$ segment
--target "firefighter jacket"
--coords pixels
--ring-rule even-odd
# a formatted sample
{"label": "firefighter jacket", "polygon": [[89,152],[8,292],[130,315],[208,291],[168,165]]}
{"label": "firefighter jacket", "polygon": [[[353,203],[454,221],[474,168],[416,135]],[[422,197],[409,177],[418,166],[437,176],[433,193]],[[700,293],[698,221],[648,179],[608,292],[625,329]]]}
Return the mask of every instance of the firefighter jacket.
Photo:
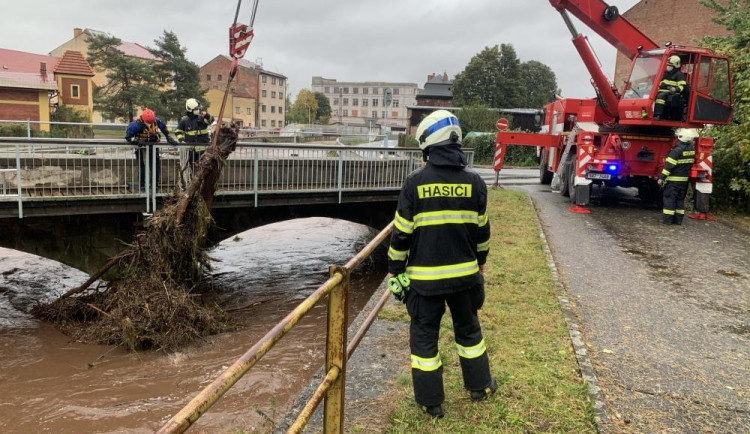
{"label": "firefighter jacket", "polygon": [[690,172],[695,160],[695,150],[693,144],[678,141],[677,145],[669,152],[665,160],[665,166],[660,176],[661,179],[667,182],[688,182]]}
{"label": "firefighter jacket", "polygon": [[410,288],[424,296],[453,293],[469,289],[484,282],[478,268],[485,263],[489,250],[490,228],[487,212],[487,186],[477,173],[466,169],[466,159],[457,144],[430,147],[429,159],[426,165],[408,175],[400,192],[389,251],[389,271],[395,275],[406,272],[411,282]]}
{"label": "firefighter jacket", "polygon": [[677,89],[676,93],[681,94],[685,89],[687,85],[686,78],[685,74],[680,71],[680,70],[676,68],[671,71],[665,71],[661,83],[660,81],[658,92],[670,92],[670,88],[673,87]]}
{"label": "firefighter jacket", "polygon": [[166,125],[157,116],[154,123],[150,126],[149,126],[144,122],[140,118],[130,123],[126,131],[125,139],[129,142],[139,141],[144,142],[159,142],[160,138],[159,131],[161,131],[169,141],[171,139]]}
{"label": "firefighter jacket", "polygon": [[[209,144],[209,125],[213,122],[213,118],[210,114],[206,113],[205,116],[196,115],[189,111],[179,122],[175,134],[178,140],[191,144],[197,143],[202,144]],[[205,151],[205,146],[196,146],[196,151]]]}

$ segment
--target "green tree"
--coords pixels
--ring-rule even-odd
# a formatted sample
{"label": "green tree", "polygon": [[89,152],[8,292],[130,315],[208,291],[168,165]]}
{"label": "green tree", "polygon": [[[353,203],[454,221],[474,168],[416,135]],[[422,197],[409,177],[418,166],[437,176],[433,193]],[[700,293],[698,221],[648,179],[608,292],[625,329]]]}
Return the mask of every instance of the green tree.
{"label": "green tree", "polygon": [[312,123],[314,120],[318,110],[318,103],[316,98],[312,91],[306,89],[302,89],[297,96],[296,100],[292,106],[289,114],[290,122],[299,123]]}
{"label": "green tree", "polygon": [[521,77],[524,83],[525,92],[524,97],[524,103],[520,106],[523,108],[540,108],[549,102],[554,101],[557,88],[556,75],[549,66],[534,60],[521,63]]}
{"label": "green tree", "polygon": [[732,62],[734,99],[734,123],[714,129],[710,132],[716,138],[714,154],[714,191],[712,198],[720,205],[726,205],[750,213],[750,136],[748,132],[750,128],[750,50],[750,0],[702,0],[702,4],[716,12],[717,16],[714,20],[719,24],[723,25],[730,31],[730,35],[719,37],[706,37],[703,44],[717,53],[728,56]]}
{"label": "green tree", "polygon": [[156,47],[148,50],[161,61],[154,68],[159,84],[164,90],[160,92],[160,107],[163,119],[179,120],[185,114],[185,101],[190,98],[197,98],[205,108],[206,104],[205,95],[206,91],[201,89],[199,74],[199,66],[186,58],[186,48],[181,45],[177,37],[173,32],[165,30],[161,38],[154,41]]}
{"label": "green tree", "polygon": [[453,85],[453,96],[455,104],[461,106],[469,104],[482,104],[492,107],[500,108],[521,107],[524,103],[525,88],[521,73],[521,64],[512,45],[508,44],[501,44],[500,46],[486,47],[472,58],[464,70],[456,76]]}
{"label": "green tree", "polygon": [[88,61],[95,70],[106,74],[107,83],[101,86],[96,87],[94,93],[94,109],[100,111],[106,118],[120,119],[130,122],[135,116],[137,107],[146,107],[159,109],[160,103],[157,78],[151,65],[144,61],[135,57],[127,56],[118,48],[121,44],[121,39],[105,35],[93,35],[88,40],[89,44]]}
{"label": "green tree", "polygon": [[455,112],[462,130],[462,134],[465,136],[470,132],[491,132],[496,130],[496,123],[500,116],[496,110],[492,110],[487,105],[481,104],[470,104]]}
{"label": "green tree", "polygon": [[318,106],[316,117],[322,124],[328,124],[330,119],[331,111],[330,101],[323,93],[319,92],[315,92],[314,95],[317,102]]}

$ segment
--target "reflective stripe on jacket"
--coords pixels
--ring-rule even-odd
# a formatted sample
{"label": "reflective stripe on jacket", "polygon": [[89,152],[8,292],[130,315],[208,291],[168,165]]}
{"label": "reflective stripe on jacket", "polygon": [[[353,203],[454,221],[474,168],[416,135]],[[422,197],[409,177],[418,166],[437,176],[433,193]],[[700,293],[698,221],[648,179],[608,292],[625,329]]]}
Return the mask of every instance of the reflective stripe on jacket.
{"label": "reflective stripe on jacket", "polygon": [[399,274],[406,271],[411,281],[411,288],[423,295],[446,294],[468,289],[484,281],[479,272],[479,266],[485,263],[489,251],[490,225],[487,215],[487,186],[479,175],[461,166],[436,165],[429,162],[424,167],[413,172],[406,179],[401,191],[394,220],[394,228],[388,253],[390,273]]}
{"label": "reflective stripe on jacket", "polygon": [[695,161],[695,150],[692,144],[678,141],[677,145],[669,152],[665,160],[665,166],[661,173],[660,178],[669,182],[687,182],[689,179],[690,171]]}
{"label": "reflective stripe on jacket", "polygon": [[[178,140],[188,143],[194,143],[207,144],[210,142],[209,137],[209,125],[213,122],[213,118],[209,113],[205,117],[191,113],[189,113],[179,121],[175,134]],[[196,146],[196,150],[201,151],[205,150],[205,146]]]}

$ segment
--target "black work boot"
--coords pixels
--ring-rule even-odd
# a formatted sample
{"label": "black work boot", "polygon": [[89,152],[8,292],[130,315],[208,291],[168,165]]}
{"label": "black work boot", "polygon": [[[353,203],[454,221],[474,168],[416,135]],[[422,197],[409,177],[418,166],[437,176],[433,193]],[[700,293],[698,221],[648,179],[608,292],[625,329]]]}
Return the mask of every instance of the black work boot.
{"label": "black work boot", "polygon": [[420,406],[420,407],[425,413],[431,417],[436,419],[440,419],[444,417],[444,412],[441,405],[436,405],[438,406]]}
{"label": "black work boot", "polygon": [[481,390],[474,390],[470,391],[470,397],[471,401],[476,402],[486,400],[488,396],[496,391],[498,387],[496,379],[493,377],[489,385]]}
{"label": "black work boot", "polygon": [[662,218],[661,223],[666,225],[670,225],[674,223],[674,216],[672,215],[668,215],[664,214]]}

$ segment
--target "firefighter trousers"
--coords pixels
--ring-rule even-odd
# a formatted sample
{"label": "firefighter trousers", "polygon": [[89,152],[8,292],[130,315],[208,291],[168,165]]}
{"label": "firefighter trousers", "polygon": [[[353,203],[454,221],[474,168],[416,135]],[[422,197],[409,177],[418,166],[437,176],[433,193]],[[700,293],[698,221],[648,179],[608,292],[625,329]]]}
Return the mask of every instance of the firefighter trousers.
{"label": "firefighter trousers", "polygon": [[684,203],[688,187],[688,182],[682,182],[668,181],[663,189],[663,223],[668,224],[674,224],[681,225],[685,214]]}
{"label": "firefighter trousers", "polygon": [[489,386],[491,381],[488,356],[477,313],[484,301],[484,287],[480,284],[470,289],[456,293],[443,295],[423,296],[412,290],[407,293],[406,303],[408,312],[411,318],[410,329],[410,341],[413,385],[416,403],[421,406],[437,406],[444,402],[444,393],[442,377],[443,368],[438,348],[438,340],[441,320],[447,302],[452,318],[457,352],[459,356],[465,388],[473,391],[482,390]]}

